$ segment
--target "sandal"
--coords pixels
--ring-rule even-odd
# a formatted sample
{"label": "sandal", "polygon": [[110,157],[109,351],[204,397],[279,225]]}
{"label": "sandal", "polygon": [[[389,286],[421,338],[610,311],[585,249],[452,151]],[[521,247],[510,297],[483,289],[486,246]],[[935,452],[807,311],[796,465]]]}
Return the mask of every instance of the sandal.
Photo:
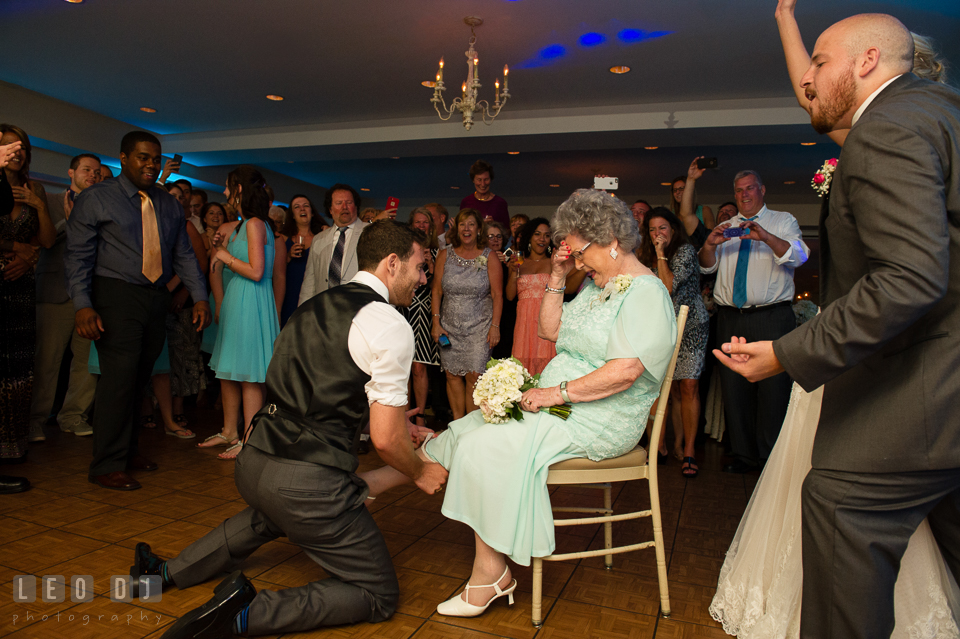
{"label": "sandal", "polygon": [[181,428],[185,428],[188,423],[187,418],[185,414],[174,414],[173,417],[173,421],[177,423]]}
{"label": "sandal", "polygon": [[681,470],[682,474],[685,478],[695,478],[698,476],[699,470],[694,457],[683,457],[683,465]]}
{"label": "sandal", "polygon": [[167,435],[176,437],[180,439],[193,439],[197,435],[188,429],[180,427],[173,430],[165,429],[166,436]]}
{"label": "sandal", "polygon": [[153,429],[157,427],[157,423],[153,414],[149,415],[141,415],[140,421],[141,427],[149,429]]}
{"label": "sandal", "polygon": [[[240,439],[234,438],[233,440],[229,439],[221,433],[216,433],[216,434],[206,438],[203,442],[196,446],[200,448],[208,448],[220,446],[230,446],[237,443]],[[217,439],[223,440],[212,443],[207,443]]]}
{"label": "sandal", "polygon": [[230,461],[231,460],[235,460],[239,454],[243,446],[242,442],[238,442],[228,448],[222,453],[216,456],[218,459]]}

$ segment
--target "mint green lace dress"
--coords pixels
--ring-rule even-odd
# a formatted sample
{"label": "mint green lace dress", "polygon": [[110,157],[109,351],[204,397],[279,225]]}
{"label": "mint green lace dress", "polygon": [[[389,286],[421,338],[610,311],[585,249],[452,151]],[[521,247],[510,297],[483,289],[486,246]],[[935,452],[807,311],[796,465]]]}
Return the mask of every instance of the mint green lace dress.
{"label": "mint green lace dress", "polygon": [[450,428],[423,446],[426,453],[450,471],[442,509],[443,515],[471,526],[488,545],[522,565],[529,565],[532,556],[547,556],[555,550],[553,519],[546,479],[550,464],[577,456],[598,460],[622,455],[635,447],[646,425],[646,417],[656,398],[676,341],[676,322],[671,297],[659,279],[653,276],[639,276],[623,294],[600,289],[590,281],[574,300],[564,305],[556,355],[541,374],[541,386],[548,387],[579,378],[599,368],[612,359],[639,358],[646,370],[629,389],[596,401],[575,404],[568,421],[542,413],[525,413],[525,420],[496,424],[484,423],[479,409],[450,424]]}

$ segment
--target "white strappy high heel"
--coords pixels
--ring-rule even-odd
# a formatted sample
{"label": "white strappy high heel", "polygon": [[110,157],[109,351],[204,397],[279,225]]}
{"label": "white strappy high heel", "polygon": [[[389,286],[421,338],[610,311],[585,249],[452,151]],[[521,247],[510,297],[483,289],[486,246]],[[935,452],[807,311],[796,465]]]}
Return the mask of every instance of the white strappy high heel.
{"label": "white strappy high heel", "polygon": [[[493,584],[474,586],[468,584],[463,592],[437,606],[437,612],[443,616],[466,617],[474,617],[483,613],[493,601],[503,596],[507,595],[509,605],[513,605],[514,601],[513,593],[517,586],[517,582],[514,578],[509,586],[502,591],[498,584],[506,575],[510,568],[506,567],[500,578]],[[461,594],[468,596],[470,588],[488,588],[493,587],[496,593],[484,606],[478,606],[468,603]]]}

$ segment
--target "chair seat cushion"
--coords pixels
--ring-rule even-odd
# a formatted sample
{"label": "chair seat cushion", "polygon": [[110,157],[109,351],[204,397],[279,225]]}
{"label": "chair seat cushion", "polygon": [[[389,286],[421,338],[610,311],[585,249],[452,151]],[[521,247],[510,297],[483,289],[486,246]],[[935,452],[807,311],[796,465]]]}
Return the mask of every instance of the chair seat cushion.
{"label": "chair seat cushion", "polygon": [[643,447],[638,446],[624,455],[595,462],[586,458],[575,458],[559,462],[550,466],[550,471],[591,470],[609,470],[642,466],[647,463],[647,453]]}

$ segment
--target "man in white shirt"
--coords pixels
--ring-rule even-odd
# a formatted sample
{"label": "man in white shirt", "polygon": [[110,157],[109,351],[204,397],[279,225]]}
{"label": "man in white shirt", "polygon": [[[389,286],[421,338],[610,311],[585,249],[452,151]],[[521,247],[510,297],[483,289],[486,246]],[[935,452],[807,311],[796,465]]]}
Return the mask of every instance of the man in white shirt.
{"label": "man in white shirt", "polygon": [[[778,339],[797,326],[791,306],[795,291],[793,273],[809,258],[809,249],[803,241],[799,224],[790,213],[769,210],[764,203],[765,189],[758,173],[748,170],[739,172],[734,179],[735,195],[739,213],[728,222],[717,225],[698,254],[702,274],[717,273],[714,295],[719,313],[717,343],[728,343],[734,335],[752,341]],[[792,381],[785,372],[757,383],[752,383],[724,366],[720,370],[727,428],[735,461],[723,469],[727,472],[743,473],[761,467],[766,461],[778,437],[790,396]],[[738,228],[750,232],[740,237],[725,237],[724,230]]]}
{"label": "man in white shirt", "polygon": [[411,479],[427,494],[440,493],[447,477],[445,468],[419,459],[411,439],[419,441],[433,433],[409,423],[406,416],[408,379],[414,351],[413,331],[393,305],[410,306],[416,287],[426,283],[422,233],[391,220],[382,220],[364,230],[357,249],[361,270],[350,282],[311,298],[292,316],[278,338],[267,375],[265,407],[256,415],[236,464],[236,486],[249,507],[185,549],[177,558],[164,562],[151,553],[148,545],[138,543],[131,576],[158,575],[163,586],[189,587],[236,568],[258,547],[281,536],[302,547],[331,577],[298,588],[258,592],[239,570],[219,585],[211,601],[181,618],[164,636],[170,639],[203,636],[282,634],[363,621],[374,623],[388,619],[396,611],[399,587],[387,546],[364,502],[370,490],[357,474],[356,442],[365,413],[369,411],[372,441],[382,460]]}
{"label": "man in white shirt", "polygon": [[334,225],[323,231],[315,238],[309,255],[299,299],[300,305],[317,294],[351,280],[358,270],[357,251],[358,238],[366,224],[357,217],[361,199],[358,192],[347,184],[334,184],[327,192],[324,204],[328,215],[333,219]]}

